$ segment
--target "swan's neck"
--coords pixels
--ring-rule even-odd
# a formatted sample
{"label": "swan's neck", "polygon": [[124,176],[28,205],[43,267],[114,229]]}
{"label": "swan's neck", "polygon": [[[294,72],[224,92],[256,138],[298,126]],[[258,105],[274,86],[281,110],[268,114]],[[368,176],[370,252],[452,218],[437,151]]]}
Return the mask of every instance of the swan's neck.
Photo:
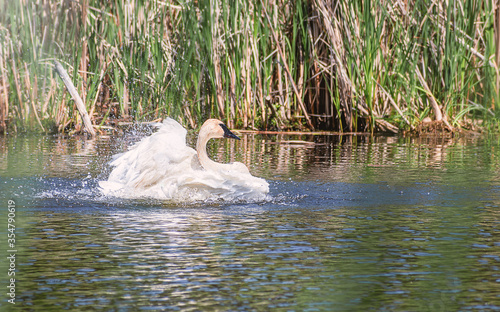
{"label": "swan's neck", "polygon": [[219,169],[221,164],[219,164],[210,159],[207,153],[206,146],[211,137],[206,133],[202,132],[201,131],[198,137],[196,148],[197,153],[200,163],[205,170],[217,170]]}

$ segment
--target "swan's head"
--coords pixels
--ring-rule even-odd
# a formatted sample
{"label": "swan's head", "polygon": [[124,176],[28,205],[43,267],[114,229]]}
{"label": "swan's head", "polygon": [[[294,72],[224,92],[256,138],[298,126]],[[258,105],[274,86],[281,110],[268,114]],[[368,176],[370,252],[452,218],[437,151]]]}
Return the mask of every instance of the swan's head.
{"label": "swan's head", "polygon": [[200,136],[205,136],[209,139],[210,138],[230,138],[240,140],[240,138],[230,131],[224,123],[219,120],[215,119],[209,119],[205,121],[200,130]]}
{"label": "swan's head", "polygon": [[222,168],[226,168],[227,165],[219,164],[213,161],[209,158],[206,150],[206,146],[208,141],[213,138],[230,138],[240,140],[240,138],[230,131],[224,123],[219,120],[215,119],[208,119],[202,126],[200,130],[196,147],[198,158],[202,167],[206,170],[218,171]]}

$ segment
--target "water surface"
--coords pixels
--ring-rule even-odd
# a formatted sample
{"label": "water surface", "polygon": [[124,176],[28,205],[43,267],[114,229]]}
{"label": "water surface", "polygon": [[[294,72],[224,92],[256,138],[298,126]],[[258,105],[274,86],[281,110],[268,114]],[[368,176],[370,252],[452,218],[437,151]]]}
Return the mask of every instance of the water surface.
{"label": "water surface", "polygon": [[[210,154],[219,161],[243,161],[254,175],[266,178],[270,183],[272,199],[259,203],[218,203],[187,205],[148,200],[127,200],[103,197],[97,189],[97,182],[106,178],[110,171],[107,163],[113,154],[123,151],[142,136],[139,132],[123,136],[91,140],[53,136],[12,136],[0,138],[0,195],[2,206],[0,235],[7,236],[7,200],[16,201],[16,308],[20,310],[83,310],[94,309],[128,311],[145,310],[199,311],[212,310],[248,311],[347,311],[382,310],[419,311],[500,310],[499,172],[500,158],[500,140],[490,137],[449,139],[351,136],[300,136],[243,134],[241,141],[214,142],[210,146]],[[1,286],[6,289],[8,273],[0,273]],[[4,292],[0,300],[2,307],[11,307]],[[4,272],[7,246],[1,245]]]}

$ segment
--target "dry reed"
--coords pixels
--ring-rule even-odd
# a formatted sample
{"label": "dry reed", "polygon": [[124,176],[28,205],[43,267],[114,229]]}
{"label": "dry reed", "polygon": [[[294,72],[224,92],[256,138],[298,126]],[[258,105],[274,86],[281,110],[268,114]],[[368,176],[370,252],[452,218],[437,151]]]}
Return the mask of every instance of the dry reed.
{"label": "dry reed", "polygon": [[496,2],[450,1],[321,0],[299,1],[268,0],[254,1],[203,0],[188,2],[136,0],[111,3],[89,0],[67,2],[21,0],[4,2],[0,7],[0,131],[71,131],[82,126],[74,104],[53,72],[52,61],[58,60],[64,63],[89,112],[94,125],[113,126],[119,122],[151,120],[170,115],[195,128],[207,117],[220,118],[233,128],[273,130],[384,131],[397,132],[402,129],[412,129],[427,117],[443,123],[450,129],[457,127],[477,128],[497,126],[499,113],[498,31],[500,16]]}

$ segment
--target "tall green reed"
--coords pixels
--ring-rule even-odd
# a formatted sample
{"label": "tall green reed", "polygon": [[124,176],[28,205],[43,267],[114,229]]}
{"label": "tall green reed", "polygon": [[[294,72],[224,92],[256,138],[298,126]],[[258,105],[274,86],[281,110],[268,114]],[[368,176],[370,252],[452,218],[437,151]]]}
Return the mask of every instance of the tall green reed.
{"label": "tall green reed", "polygon": [[380,0],[249,1],[205,0],[185,2],[141,0],[104,2],[93,0],[63,2],[22,0],[6,2],[0,7],[0,120],[19,130],[68,130],[78,127],[79,121],[71,99],[52,70],[51,59],[63,61],[83,98],[95,124],[110,124],[122,120],[151,120],[170,115],[195,128],[207,117],[220,118],[232,127],[271,129],[308,128],[308,117],[316,129],[347,131],[395,131],[402,128],[412,128],[426,117],[440,119],[453,126],[464,126],[498,120],[498,67],[493,56],[496,52],[494,10],[491,2],[464,1],[433,2],[414,0],[405,3]]}

